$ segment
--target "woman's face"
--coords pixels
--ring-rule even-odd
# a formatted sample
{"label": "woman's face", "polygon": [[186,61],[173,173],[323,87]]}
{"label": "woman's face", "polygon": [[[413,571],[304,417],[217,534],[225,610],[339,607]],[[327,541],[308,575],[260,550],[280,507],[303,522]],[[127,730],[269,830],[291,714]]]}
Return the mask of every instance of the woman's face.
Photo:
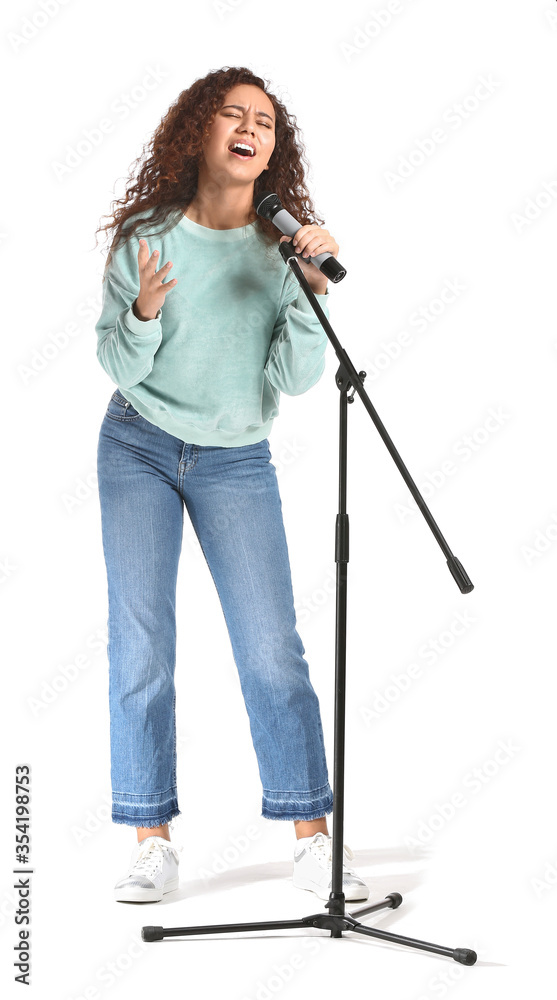
{"label": "woman's face", "polygon": [[[217,110],[212,123],[208,127],[209,137],[204,141],[203,150],[205,161],[211,172],[221,176],[221,170],[232,180],[236,179],[240,182],[253,182],[266,167],[275,146],[275,112],[271,101],[261,89],[253,85],[241,84],[231,89],[223,98],[221,107]],[[231,148],[237,141],[252,147],[253,154],[232,153]]]}

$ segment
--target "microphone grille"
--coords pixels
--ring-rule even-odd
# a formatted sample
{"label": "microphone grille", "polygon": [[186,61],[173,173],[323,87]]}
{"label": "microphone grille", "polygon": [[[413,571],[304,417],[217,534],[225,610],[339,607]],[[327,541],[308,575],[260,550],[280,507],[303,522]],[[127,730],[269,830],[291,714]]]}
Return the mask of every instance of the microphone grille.
{"label": "microphone grille", "polygon": [[259,193],[254,200],[254,206],[258,215],[268,220],[272,220],[274,216],[282,207],[280,200],[275,193],[265,191]]}

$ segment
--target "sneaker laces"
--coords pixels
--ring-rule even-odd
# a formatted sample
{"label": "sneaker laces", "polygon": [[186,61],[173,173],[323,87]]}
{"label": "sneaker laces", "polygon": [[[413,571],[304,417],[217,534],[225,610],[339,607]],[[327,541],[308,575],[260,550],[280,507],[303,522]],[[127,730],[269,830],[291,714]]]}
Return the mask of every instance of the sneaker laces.
{"label": "sneaker laces", "polygon": [[164,844],[160,840],[153,837],[149,837],[139,843],[135,859],[129,874],[142,874],[148,877],[156,873],[162,863],[165,850],[172,852],[176,860],[179,861],[178,854],[183,849],[182,846],[175,846],[168,842]]}
{"label": "sneaker laces", "polygon": [[[332,865],[332,851],[333,843],[332,838],[327,836],[320,832],[315,837],[308,847],[309,851],[315,854],[321,864],[328,867]],[[344,844],[343,849],[344,858],[351,861],[354,857],[354,853],[348,845]],[[343,874],[357,875],[358,874],[343,861]]]}

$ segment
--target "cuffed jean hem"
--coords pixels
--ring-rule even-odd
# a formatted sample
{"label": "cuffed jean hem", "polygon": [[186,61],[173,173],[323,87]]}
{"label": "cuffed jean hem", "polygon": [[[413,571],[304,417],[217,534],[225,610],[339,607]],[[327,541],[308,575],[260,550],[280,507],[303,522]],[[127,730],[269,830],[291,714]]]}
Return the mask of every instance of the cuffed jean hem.
{"label": "cuffed jean hem", "polygon": [[166,792],[159,793],[136,795],[129,793],[113,793],[112,806],[112,822],[139,827],[149,828],[163,825],[181,813],[178,806],[176,789],[170,789]]}
{"label": "cuffed jean hem", "polygon": [[263,789],[262,808],[262,816],[269,819],[284,820],[313,820],[332,812],[333,808],[333,794],[329,782],[319,788],[306,792],[292,792]]}

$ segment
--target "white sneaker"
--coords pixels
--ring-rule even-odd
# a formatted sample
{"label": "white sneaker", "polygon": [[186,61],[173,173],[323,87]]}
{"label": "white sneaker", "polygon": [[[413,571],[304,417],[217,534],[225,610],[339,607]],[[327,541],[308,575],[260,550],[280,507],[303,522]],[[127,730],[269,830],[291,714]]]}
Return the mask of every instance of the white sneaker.
{"label": "white sneaker", "polygon": [[[332,838],[320,832],[309,838],[300,838],[295,848],[294,857],[293,883],[295,887],[309,889],[316,893],[320,898],[328,900],[332,889]],[[369,896],[369,888],[363,880],[354,870],[343,863],[343,883],[342,890],[346,900],[366,900]],[[354,856],[352,850],[344,843],[342,855],[350,861]]]}
{"label": "white sneaker", "polygon": [[137,843],[131,857],[130,866],[126,875],[116,883],[114,890],[115,901],[140,902],[148,902],[161,901],[163,894],[179,888],[178,865],[179,861],[178,852],[184,848],[174,846],[165,838],[158,836],[151,836]]}

